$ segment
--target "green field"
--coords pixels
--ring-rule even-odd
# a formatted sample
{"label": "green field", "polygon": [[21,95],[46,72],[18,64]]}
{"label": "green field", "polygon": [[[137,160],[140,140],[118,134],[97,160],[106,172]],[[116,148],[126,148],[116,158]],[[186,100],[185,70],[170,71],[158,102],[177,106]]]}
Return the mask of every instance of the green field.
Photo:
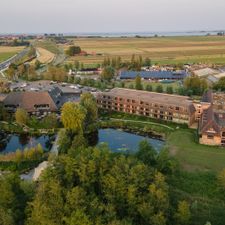
{"label": "green field", "polygon": [[0,53],[0,63],[8,59],[18,53],[16,52],[3,52],[5,53]]}
{"label": "green field", "polygon": [[24,49],[24,47],[18,47],[4,46],[0,46],[0,62],[2,62],[8,59]]}
{"label": "green field", "polygon": [[215,147],[203,145],[198,144],[197,131],[195,130],[182,129],[175,131],[170,134],[167,140],[167,145],[169,149],[171,154],[176,158],[177,158],[180,163],[181,167],[187,171],[210,171],[217,172],[225,168],[225,148],[219,147]]}
{"label": "green field", "polygon": [[[75,45],[79,45],[82,49],[92,55],[86,56],[78,56],[69,58],[68,61],[71,62],[75,60],[78,60],[86,64],[101,63],[104,57],[108,57],[121,56],[123,60],[129,60],[132,54],[138,55],[142,55],[144,57],[150,57],[153,62],[164,64],[172,64],[197,62],[208,63],[216,63],[221,64],[225,63],[225,37],[213,36],[204,36],[200,37],[169,37],[147,38],[79,38],[73,39]],[[68,45],[63,45],[64,49],[68,49]]]}

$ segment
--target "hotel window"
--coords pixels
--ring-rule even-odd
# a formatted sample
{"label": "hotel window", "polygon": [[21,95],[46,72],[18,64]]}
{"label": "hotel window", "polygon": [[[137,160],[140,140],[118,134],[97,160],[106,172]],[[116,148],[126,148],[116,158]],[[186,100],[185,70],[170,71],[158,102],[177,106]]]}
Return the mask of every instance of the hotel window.
{"label": "hotel window", "polygon": [[175,108],[177,112],[178,111],[181,109],[178,107]]}

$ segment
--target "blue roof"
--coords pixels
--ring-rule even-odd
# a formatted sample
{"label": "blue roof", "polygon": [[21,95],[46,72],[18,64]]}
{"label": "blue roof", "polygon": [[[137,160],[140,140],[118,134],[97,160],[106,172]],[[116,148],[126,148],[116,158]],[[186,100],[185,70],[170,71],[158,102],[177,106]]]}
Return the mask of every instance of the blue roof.
{"label": "blue roof", "polygon": [[184,71],[177,72],[171,71],[122,71],[120,74],[120,79],[135,79],[138,74],[139,76],[140,74],[141,78],[148,79],[184,79],[188,74]]}

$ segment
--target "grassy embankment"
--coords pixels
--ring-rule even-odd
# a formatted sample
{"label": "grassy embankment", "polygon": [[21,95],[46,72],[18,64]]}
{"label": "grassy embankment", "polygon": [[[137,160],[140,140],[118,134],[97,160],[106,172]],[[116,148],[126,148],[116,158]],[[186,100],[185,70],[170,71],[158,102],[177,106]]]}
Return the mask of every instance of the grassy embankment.
{"label": "grassy embankment", "polygon": [[[68,62],[73,62],[74,60],[78,60],[86,64],[90,64],[101,63],[104,57],[108,56],[111,57],[117,56],[121,56],[123,60],[130,60],[132,54],[140,55],[144,58],[146,57],[150,57],[154,63],[165,64],[192,63],[216,63],[221,64],[225,63],[225,37],[213,36],[206,37],[205,35],[201,37],[168,37],[146,38],[78,38],[74,39],[74,43],[79,46],[85,51],[93,55],[87,56],[79,56],[68,58]],[[63,45],[64,49],[68,49],[67,45]]]}
{"label": "grassy embankment", "polygon": [[39,48],[45,49],[46,50],[54,54],[59,54],[61,53],[58,47],[54,42],[45,40],[43,41],[36,41],[33,43],[32,43],[34,47]]}

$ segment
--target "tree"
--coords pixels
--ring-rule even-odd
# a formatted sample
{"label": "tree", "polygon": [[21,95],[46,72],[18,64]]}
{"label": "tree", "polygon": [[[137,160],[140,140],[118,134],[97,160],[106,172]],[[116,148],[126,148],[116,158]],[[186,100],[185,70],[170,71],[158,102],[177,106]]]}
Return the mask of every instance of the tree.
{"label": "tree", "polygon": [[1,104],[0,106],[0,121],[3,120],[7,120],[9,116],[9,114],[6,110]]}
{"label": "tree", "polygon": [[178,206],[177,213],[176,211],[175,217],[177,224],[180,225],[180,224],[185,225],[189,224],[191,217],[190,207],[188,203],[185,201],[179,201]]}
{"label": "tree", "polygon": [[61,119],[63,124],[65,128],[70,130],[74,132],[75,133],[83,133],[84,123],[86,116],[86,109],[80,105],[76,103],[68,102],[63,105],[61,113]]}
{"label": "tree", "polygon": [[4,81],[0,81],[0,93],[6,93],[10,92],[10,84],[9,83]]}
{"label": "tree", "polygon": [[80,66],[80,62],[76,60],[74,63],[75,69],[78,70],[79,70]]}
{"label": "tree", "polygon": [[68,50],[67,49],[66,54],[70,56],[74,56],[81,53],[81,48],[78,46],[73,46],[75,45],[71,46],[70,46]]}
{"label": "tree", "polygon": [[91,125],[91,124],[95,123],[98,117],[98,112],[97,103],[94,97],[91,93],[85,93],[81,95],[80,104],[82,106],[86,109],[86,115],[85,122],[87,125]]}
{"label": "tree", "polygon": [[129,84],[128,88],[130,89],[134,89],[134,85],[132,84],[133,83]]}
{"label": "tree", "polygon": [[64,223],[62,222],[63,216],[63,210],[64,204],[62,192],[62,188],[57,180],[52,179],[48,179],[50,180],[40,183],[38,187],[37,192],[33,201],[29,206],[29,210],[30,214],[27,223],[29,225],[60,225]]}
{"label": "tree", "polygon": [[30,64],[27,70],[27,79],[31,81],[34,80],[38,79],[37,78],[37,74],[35,68],[35,66],[31,65]]}
{"label": "tree", "polygon": [[28,114],[24,109],[20,108],[19,107],[16,111],[15,116],[16,122],[20,125],[26,125],[28,121]]}
{"label": "tree", "polygon": [[138,90],[142,90],[143,88],[141,80],[141,76],[139,75],[137,75],[135,79],[135,89]]}
{"label": "tree", "polygon": [[62,82],[67,80],[68,79],[68,75],[64,68],[59,67],[49,66],[48,69],[48,71],[44,73],[44,79],[49,80],[61,81]]}
{"label": "tree", "polygon": [[38,70],[41,66],[41,62],[38,60],[36,60],[35,63],[35,70]]}
{"label": "tree", "polygon": [[166,91],[167,94],[173,94],[173,87],[171,86],[167,86]]}
{"label": "tree", "polygon": [[10,80],[14,80],[17,72],[17,66],[14,64],[10,64],[10,65],[7,71],[7,75]]}
{"label": "tree", "polygon": [[187,77],[184,81],[184,86],[186,90],[191,90],[194,95],[202,95],[204,92],[208,87],[208,85],[205,79],[201,79],[197,76],[191,76]]}
{"label": "tree", "polygon": [[225,91],[225,77],[221,77],[223,78],[220,78],[218,82],[214,84],[213,88],[216,90],[221,91]]}
{"label": "tree", "polygon": [[151,66],[151,62],[150,58],[146,57],[148,58],[145,58],[143,66],[144,65],[146,67],[150,67]]}
{"label": "tree", "polygon": [[22,77],[27,79],[27,76],[26,78],[27,74],[27,66],[26,68],[25,64],[20,64],[22,65],[18,66],[18,76]]}
{"label": "tree", "polygon": [[13,217],[13,216],[9,211],[8,209],[3,209],[5,208],[0,207],[0,224],[3,225],[14,225],[15,223]]}
{"label": "tree", "polygon": [[58,122],[56,115],[57,114],[52,113],[48,115],[43,119],[43,120],[42,122],[44,126],[50,129],[57,128]]}
{"label": "tree", "polygon": [[145,88],[146,91],[152,92],[153,89],[152,86],[153,85],[147,84]]}
{"label": "tree", "polygon": [[139,149],[136,155],[138,159],[139,159],[146,164],[154,166],[156,162],[156,156],[157,154],[155,150],[149,143],[147,140],[144,140],[139,143]]}
{"label": "tree", "polygon": [[0,176],[0,224],[3,225],[9,225],[24,224],[25,213],[25,209],[27,202],[27,201],[31,199],[26,195],[26,191],[22,189],[22,183],[20,180],[19,176],[11,173],[3,175]]}
{"label": "tree", "polygon": [[69,225],[91,225],[93,224],[86,214],[81,210],[77,209],[76,210],[72,212],[71,216],[65,220],[66,224]]}
{"label": "tree", "polygon": [[108,66],[104,68],[101,74],[101,79],[109,81],[114,77],[115,71],[113,68],[114,67]]}
{"label": "tree", "polygon": [[73,136],[68,130],[62,129],[62,131],[61,129],[59,133],[58,144],[57,142],[58,146],[58,149],[60,154],[65,153],[67,153],[72,144],[72,140]]}
{"label": "tree", "polygon": [[158,86],[157,84],[156,91],[156,92],[161,93],[163,92],[163,88],[161,84],[159,84]]}

